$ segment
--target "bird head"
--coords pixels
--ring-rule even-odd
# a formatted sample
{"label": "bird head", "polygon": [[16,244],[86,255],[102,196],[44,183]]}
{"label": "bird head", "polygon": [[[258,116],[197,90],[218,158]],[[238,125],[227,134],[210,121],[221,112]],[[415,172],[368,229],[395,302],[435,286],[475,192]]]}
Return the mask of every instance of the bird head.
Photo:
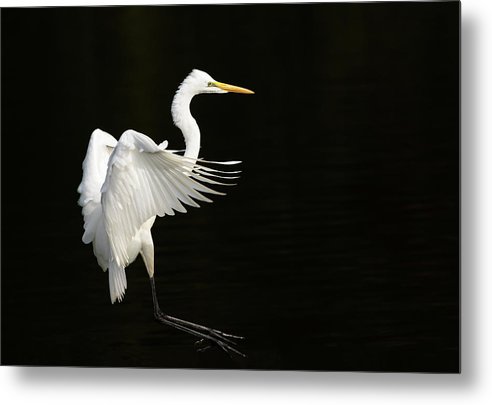
{"label": "bird head", "polygon": [[194,69],[185,79],[182,84],[182,86],[187,86],[189,90],[195,94],[202,94],[206,93],[217,94],[222,94],[230,92],[246,94],[254,94],[254,92],[248,89],[240,87],[219,82],[214,79],[207,73],[198,69]]}

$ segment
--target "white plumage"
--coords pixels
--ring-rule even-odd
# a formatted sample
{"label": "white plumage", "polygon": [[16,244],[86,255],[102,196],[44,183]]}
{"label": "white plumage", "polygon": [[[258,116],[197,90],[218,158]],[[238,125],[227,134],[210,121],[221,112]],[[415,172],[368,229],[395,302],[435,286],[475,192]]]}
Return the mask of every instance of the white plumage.
{"label": "white plumage", "polygon": [[[206,162],[183,157],[174,152],[166,150],[167,142],[157,145],[147,136],[132,130],[125,131],[119,141],[100,129],[96,129],[91,136],[86,157],[83,163],[83,177],[79,188],[80,196],[79,203],[83,208],[85,234],[83,236],[84,243],[93,243],[94,253],[100,266],[105,270],[109,268],[109,277],[111,301],[121,300],[127,286],[124,268],[135,260],[145,243],[152,243],[150,231],[156,216],[174,215],[175,211],[186,213],[185,204],[195,207],[200,207],[196,201],[212,202],[201,193],[222,194],[200,183],[225,184],[214,180],[209,177],[219,177],[212,168],[205,166]],[[239,162],[222,162],[227,165]]]}
{"label": "white plumage", "polygon": [[[93,251],[102,270],[109,270],[109,281],[111,302],[121,301],[127,286],[125,269],[141,253],[151,278],[154,273],[151,228],[157,216],[172,215],[176,212],[187,212],[184,204],[199,208],[197,201],[212,202],[203,193],[222,194],[203,184],[225,185],[211,178],[237,178],[224,176],[225,172],[210,168],[207,164],[235,164],[240,162],[209,162],[197,159],[200,140],[200,131],[188,108],[194,95],[204,93],[249,92],[248,90],[216,82],[206,73],[195,69],[181,84],[173,100],[172,109],[173,121],[182,130],[187,148],[184,156],[167,149],[167,141],[157,145],[150,137],[133,130],[126,130],[118,140],[98,128],[92,133],[83,166],[83,178],[78,190],[80,194],[79,203],[82,207],[85,231],[82,238],[84,243],[93,243]],[[233,171],[227,173],[234,174],[239,172]]]}
{"label": "white plumage", "polygon": [[170,316],[160,310],[155,290],[154,275],[154,247],[151,232],[156,216],[172,215],[176,212],[186,212],[186,205],[199,208],[198,201],[212,202],[205,194],[224,194],[210,188],[209,185],[232,185],[223,183],[223,179],[235,179],[238,171],[226,172],[208,167],[212,164],[230,165],[240,162],[211,162],[198,159],[200,144],[200,130],[189,109],[192,98],[200,93],[214,93],[219,94],[231,92],[253,94],[250,90],[217,82],[206,73],[195,69],[185,79],[179,87],[172,104],[173,123],[182,131],[186,146],[184,156],[167,149],[167,141],[158,145],[146,135],[132,130],[125,131],[118,140],[98,128],[92,133],[83,166],[82,181],[78,189],[84,222],[83,243],[93,243],[93,250],[99,265],[104,271],[108,270],[111,303],[122,300],[127,287],[125,268],[141,254],[151,282],[155,318],[160,322],[197,336],[203,341],[215,343],[228,352],[241,353],[233,347],[231,338],[241,338]]}

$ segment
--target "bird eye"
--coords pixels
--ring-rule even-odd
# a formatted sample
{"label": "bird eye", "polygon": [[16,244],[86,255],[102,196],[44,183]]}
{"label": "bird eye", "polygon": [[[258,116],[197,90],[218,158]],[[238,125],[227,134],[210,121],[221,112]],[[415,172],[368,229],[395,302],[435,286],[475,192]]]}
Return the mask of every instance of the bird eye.
{"label": "bird eye", "polygon": [[213,83],[212,82],[208,82],[208,87],[212,87],[213,85]]}

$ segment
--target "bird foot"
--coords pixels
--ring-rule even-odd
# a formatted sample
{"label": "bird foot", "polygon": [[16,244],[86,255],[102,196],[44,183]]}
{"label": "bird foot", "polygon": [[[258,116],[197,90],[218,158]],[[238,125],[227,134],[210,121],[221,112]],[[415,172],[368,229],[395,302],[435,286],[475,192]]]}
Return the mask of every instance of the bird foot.
{"label": "bird foot", "polygon": [[195,342],[195,346],[197,351],[199,352],[203,352],[212,347],[212,346],[209,342],[209,341],[203,338]]}
{"label": "bird foot", "polygon": [[157,309],[154,314],[157,321],[200,338],[195,344],[198,352],[202,352],[208,349],[214,345],[218,346],[231,356],[234,353],[245,358],[246,356],[236,348],[237,342],[231,339],[237,339],[241,340],[245,337],[234,335],[177,318],[168,315]]}

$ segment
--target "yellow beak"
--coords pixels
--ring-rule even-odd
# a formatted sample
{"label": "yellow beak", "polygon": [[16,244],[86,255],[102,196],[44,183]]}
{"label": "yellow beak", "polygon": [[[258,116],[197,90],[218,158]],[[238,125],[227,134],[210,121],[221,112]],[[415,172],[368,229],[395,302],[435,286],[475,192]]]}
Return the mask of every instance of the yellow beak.
{"label": "yellow beak", "polygon": [[223,83],[219,82],[212,82],[213,85],[223,90],[230,92],[246,94],[254,94],[254,92],[248,89],[236,86]]}

